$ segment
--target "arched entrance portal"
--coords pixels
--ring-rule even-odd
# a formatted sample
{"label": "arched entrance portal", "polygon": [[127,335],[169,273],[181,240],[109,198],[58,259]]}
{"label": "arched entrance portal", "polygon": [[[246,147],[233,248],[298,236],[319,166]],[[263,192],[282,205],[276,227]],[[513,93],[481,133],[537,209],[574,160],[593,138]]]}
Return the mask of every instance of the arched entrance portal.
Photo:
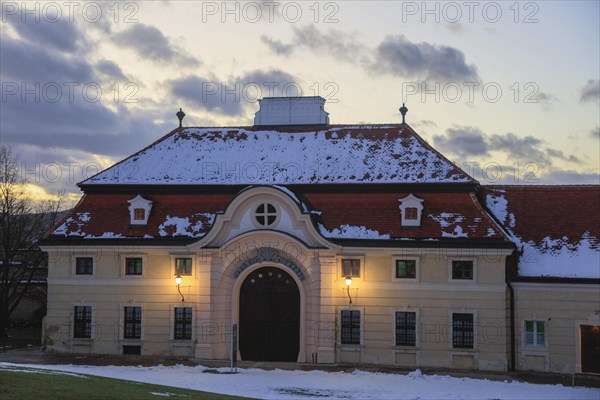
{"label": "arched entrance portal", "polygon": [[240,289],[239,306],[239,349],[243,360],[266,361],[297,361],[299,351],[300,309],[300,292],[295,280],[284,270],[274,267],[263,267],[254,271],[245,278]]}

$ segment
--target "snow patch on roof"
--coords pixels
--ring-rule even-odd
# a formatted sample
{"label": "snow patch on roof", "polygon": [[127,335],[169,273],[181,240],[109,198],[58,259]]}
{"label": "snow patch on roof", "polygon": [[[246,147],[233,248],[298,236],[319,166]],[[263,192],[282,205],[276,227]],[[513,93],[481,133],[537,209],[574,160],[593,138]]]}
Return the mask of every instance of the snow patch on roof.
{"label": "snow patch on roof", "polygon": [[323,236],[328,238],[343,239],[390,239],[390,234],[380,234],[378,231],[369,229],[364,226],[353,226],[345,224],[340,226],[339,228],[335,228],[330,231],[323,224],[319,224],[319,228],[320,232]]}
{"label": "snow patch on roof", "polygon": [[173,237],[177,236],[200,237],[204,236],[207,230],[213,223],[215,218],[215,214],[207,213],[198,213],[200,214],[195,214],[190,217],[179,217],[167,215],[164,222],[158,227],[160,236],[164,237],[168,236]]}
{"label": "snow patch on roof", "polygon": [[81,213],[76,213],[75,216],[67,218],[60,226],[55,229],[53,233],[54,235],[75,236],[85,236],[85,234],[82,230],[87,224],[91,220],[90,213],[86,212]]}
{"label": "snow patch on roof", "polygon": [[[489,194],[486,197],[486,204],[490,210],[498,220],[503,224],[505,224],[507,217],[507,210],[508,202],[503,195],[497,196]],[[513,217],[514,220],[514,214]]]}
{"label": "snow patch on roof", "polygon": [[521,247],[523,252],[519,264],[519,275],[524,276],[561,277],[592,278],[600,279],[600,252],[597,245],[597,239],[587,233],[576,245],[568,241],[568,238],[556,239],[545,238],[540,245],[536,245],[531,242],[522,243]]}
{"label": "snow patch on roof", "polygon": [[[468,233],[464,231],[462,226],[459,224],[465,221],[465,217],[459,213],[450,213],[445,212],[438,214],[430,214],[427,216],[434,221],[439,223],[441,230],[441,237],[446,238],[468,238]],[[474,231],[477,227],[477,225],[468,225]],[[445,229],[454,227],[450,232]]]}
{"label": "snow patch on roof", "polygon": [[[437,215],[429,214],[429,217],[433,220],[439,223],[441,228],[446,228],[451,226],[452,224],[461,222],[465,219],[461,214],[455,213],[448,213],[444,212]],[[455,221],[450,221],[453,217]]]}
{"label": "snow patch on roof", "polygon": [[98,236],[90,235],[86,235],[85,238],[88,239],[106,239],[111,238],[109,239],[116,238],[127,238],[121,234],[117,234],[113,232],[104,232],[103,234]]}
{"label": "snow patch on roof", "polygon": [[442,231],[442,237],[445,238],[467,238],[468,234],[465,232],[463,232],[462,227],[458,225],[454,227],[454,231],[451,233],[447,233],[449,232]]}
{"label": "snow patch on roof", "polygon": [[473,182],[472,178],[401,126],[345,126],[313,131],[287,132],[238,128],[187,128],[168,135],[160,141],[118,164],[83,182],[87,184],[291,184],[340,183],[438,183]]}
{"label": "snow patch on roof", "polygon": [[514,228],[516,225],[516,219],[514,213],[510,213],[508,214],[509,222],[508,220],[508,225],[510,228]]}

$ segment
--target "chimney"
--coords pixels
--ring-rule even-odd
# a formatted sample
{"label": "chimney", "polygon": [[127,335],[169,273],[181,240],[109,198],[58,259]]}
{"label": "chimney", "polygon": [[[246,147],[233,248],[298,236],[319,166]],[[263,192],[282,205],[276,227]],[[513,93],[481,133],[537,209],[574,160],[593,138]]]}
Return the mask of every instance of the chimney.
{"label": "chimney", "polygon": [[310,125],[321,125],[325,126],[329,124],[329,120],[328,113],[324,111],[324,107],[325,99],[319,96],[308,96],[306,97],[267,97],[259,100],[259,111],[255,113],[254,126],[287,126]]}

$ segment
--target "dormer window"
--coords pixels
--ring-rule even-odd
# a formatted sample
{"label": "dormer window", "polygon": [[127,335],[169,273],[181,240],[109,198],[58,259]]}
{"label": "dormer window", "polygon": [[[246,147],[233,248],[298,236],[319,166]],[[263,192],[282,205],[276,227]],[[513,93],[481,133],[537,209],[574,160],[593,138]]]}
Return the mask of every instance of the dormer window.
{"label": "dormer window", "polygon": [[411,192],[406,198],[399,199],[400,205],[399,207],[401,212],[402,227],[419,227],[421,222],[421,218],[423,207],[423,200],[415,196]]}
{"label": "dormer window", "polygon": [[138,194],[134,199],[128,200],[129,205],[130,219],[130,225],[147,225],[148,220],[152,206],[153,202],[145,198]]}

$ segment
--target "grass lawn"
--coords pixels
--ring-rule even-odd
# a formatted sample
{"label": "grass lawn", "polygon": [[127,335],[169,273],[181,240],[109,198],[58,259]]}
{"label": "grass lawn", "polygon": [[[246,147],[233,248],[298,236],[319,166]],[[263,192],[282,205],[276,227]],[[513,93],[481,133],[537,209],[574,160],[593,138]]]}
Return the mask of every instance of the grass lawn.
{"label": "grass lawn", "polygon": [[0,398],[14,400],[54,400],[58,399],[65,400],[113,400],[162,399],[166,398],[173,399],[223,399],[242,399],[244,398],[156,385],[93,376],[46,370],[23,368],[12,368],[8,369],[0,369]]}

